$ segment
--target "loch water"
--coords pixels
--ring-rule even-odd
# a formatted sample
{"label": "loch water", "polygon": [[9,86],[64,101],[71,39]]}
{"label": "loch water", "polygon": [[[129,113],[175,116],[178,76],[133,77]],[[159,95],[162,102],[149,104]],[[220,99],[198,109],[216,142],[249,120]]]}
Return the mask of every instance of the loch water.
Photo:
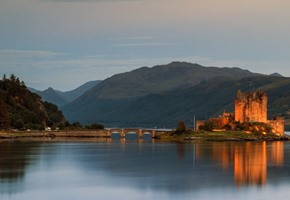
{"label": "loch water", "polygon": [[39,140],[0,141],[0,200],[24,200],[39,199],[44,200],[59,199],[63,200],[118,199],[134,200],[143,199],[157,200],[215,199],[219,200],[230,199],[264,200],[269,199],[289,199],[290,195],[290,142],[202,142],[198,141],[186,143],[176,143],[160,142],[152,140],[119,139],[51,140]]}

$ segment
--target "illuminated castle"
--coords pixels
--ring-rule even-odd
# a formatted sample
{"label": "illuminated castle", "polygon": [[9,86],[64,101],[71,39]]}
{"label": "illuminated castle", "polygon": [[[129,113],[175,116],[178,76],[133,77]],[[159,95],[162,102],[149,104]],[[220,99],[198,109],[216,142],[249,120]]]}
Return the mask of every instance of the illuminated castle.
{"label": "illuminated castle", "polygon": [[270,125],[272,128],[272,132],[278,135],[284,135],[284,118],[282,117],[277,117],[276,116],[274,120],[268,120],[267,117],[267,108],[268,98],[266,93],[261,91],[257,91],[248,93],[243,93],[239,90],[237,93],[237,97],[235,101],[234,121],[242,123],[247,122],[261,122]]}
{"label": "illuminated castle", "polygon": [[239,90],[237,93],[237,97],[235,101],[234,100],[235,105],[234,120],[241,123],[248,122],[260,122],[267,123],[267,104],[268,98],[265,92],[258,91],[249,93],[243,93]]}
{"label": "illuminated castle", "polygon": [[[246,123],[249,125],[253,122],[255,125],[251,127],[252,131],[259,131],[264,132],[266,131],[264,125],[265,125],[271,128],[271,132],[278,135],[284,135],[284,117],[277,117],[273,120],[267,120],[267,108],[268,98],[266,93],[262,91],[258,91],[246,93],[244,93],[238,90],[237,97],[234,102],[235,106],[234,113],[229,113],[225,112],[217,118],[212,118],[209,120],[215,124],[215,129],[222,129],[225,127],[232,127],[232,129],[236,129],[236,124],[239,123],[241,124]],[[197,121],[197,129],[205,125],[206,121]]]}

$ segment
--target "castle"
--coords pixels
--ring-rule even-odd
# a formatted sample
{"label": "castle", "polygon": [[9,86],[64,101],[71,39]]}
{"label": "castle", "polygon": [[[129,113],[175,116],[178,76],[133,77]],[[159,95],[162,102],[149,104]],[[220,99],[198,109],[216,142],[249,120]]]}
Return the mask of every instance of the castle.
{"label": "castle", "polygon": [[[271,132],[278,135],[284,135],[284,117],[275,117],[274,120],[267,120],[267,108],[268,98],[266,93],[262,91],[258,91],[246,93],[244,93],[239,90],[237,93],[237,97],[234,102],[234,113],[227,113],[225,112],[217,118],[212,118],[208,120],[215,124],[215,128],[220,129],[231,127],[229,128],[233,129],[237,129],[237,124],[247,124],[247,128],[248,128],[250,132],[258,131],[261,132],[265,132],[270,131],[267,129],[271,129]],[[197,129],[205,125],[206,121],[197,121],[196,126],[197,124]],[[254,126],[250,124],[255,124]]]}

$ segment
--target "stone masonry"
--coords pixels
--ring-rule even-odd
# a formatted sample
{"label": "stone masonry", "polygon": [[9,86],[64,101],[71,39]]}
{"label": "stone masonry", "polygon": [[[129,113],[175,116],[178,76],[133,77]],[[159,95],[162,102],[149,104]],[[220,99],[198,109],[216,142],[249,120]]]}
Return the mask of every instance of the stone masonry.
{"label": "stone masonry", "polygon": [[237,97],[234,103],[235,103],[235,121],[239,121],[240,123],[249,122],[261,122],[266,123],[267,121],[267,104],[268,98],[265,92],[258,91],[249,93],[243,93],[239,90],[237,93]]}

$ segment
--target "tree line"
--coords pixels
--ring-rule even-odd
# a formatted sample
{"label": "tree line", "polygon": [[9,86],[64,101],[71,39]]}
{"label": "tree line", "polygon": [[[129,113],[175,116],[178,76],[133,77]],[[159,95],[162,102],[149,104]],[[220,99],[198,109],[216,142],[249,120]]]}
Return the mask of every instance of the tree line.
{"label": "tree line", "polygon": [[30,129],[35,130],[43,130],[48,127],[63,129],[75,129],[79,128],[92,129],[102,129],[105,127],[103,125],[95,123],[85,126],[81,125],[79,122],[69,123],[65,118],[62,112],[58,108],[57,106],[51,103],[42,101],[40,96],[36,94],[29,91],[24,82],[17,77],[12,73],[8,78],[4,73],[2,80],[0,80],[0,130],[7,130],[11,129],[24,130]]}

